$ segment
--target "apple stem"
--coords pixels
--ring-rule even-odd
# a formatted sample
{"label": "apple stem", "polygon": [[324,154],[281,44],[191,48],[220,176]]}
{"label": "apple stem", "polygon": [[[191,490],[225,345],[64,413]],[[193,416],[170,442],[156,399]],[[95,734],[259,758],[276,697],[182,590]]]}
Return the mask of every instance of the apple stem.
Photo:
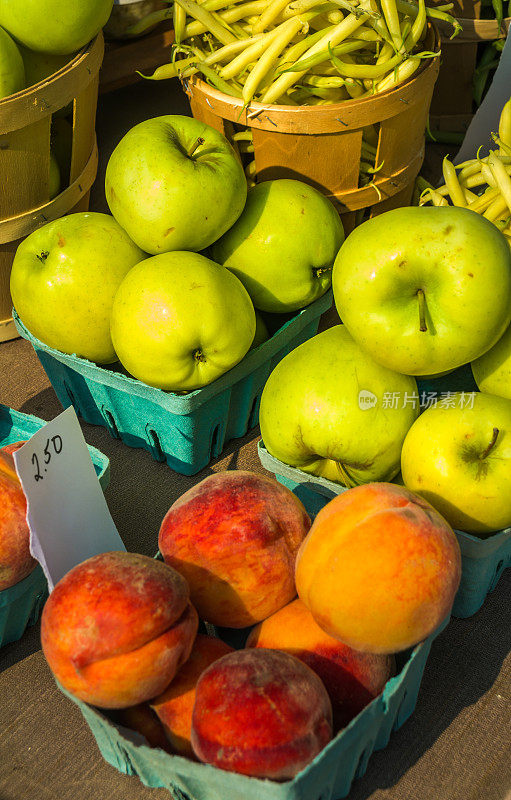
{"label": "apple stem", "polygon": [[480,460],[484,460],[489,454],[493,448],[496,443],[499,433],[499,428],[493,428],[493,432],[491,440],[488,445],[480,456]]}
{"label": "apple stem", "polygon": [[325,266],[327,267],[312,268],[312,270],[314,277],[318,278],[322,275],[329,272],[332,272],[332,266]]}
{"label": "apple stem", "polygon": [[196,141],[194,143],[190,150],[187,151],[188,156],[191,158],[194,154],[198,147],[204,144],[206,140],[202,137],[198,137]]}
{"label": "apple stem", "polygon": [[46,260],[49,255],[49,251],[42,251],[41,253],[36,256],[41,262],[41,263],[45,263]]}
{"label": "apple stem", "polygon": [[419,314],[420,332],[427,332],[427,326],[425,316],[425,295],[423,290],[419,289],[417,292],[419,307]]}
{"label": "apple stem", "polygon": [[203,351],[199,348],[193,352],[193,356],[197,362],[205,363],[206,362],[206,358],[203,353]]}

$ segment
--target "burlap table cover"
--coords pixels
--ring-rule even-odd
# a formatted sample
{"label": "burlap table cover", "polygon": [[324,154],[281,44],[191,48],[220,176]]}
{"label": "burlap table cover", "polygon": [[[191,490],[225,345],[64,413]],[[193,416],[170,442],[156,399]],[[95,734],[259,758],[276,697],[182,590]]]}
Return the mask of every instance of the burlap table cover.
{"label": "burlap table cover", "polygon": [[[387,748],[372,756],[366,775],[353,785],[349,800],[511,800],[511,570],[507,570],[481,610],[469,620],[453,620],[432,646],[415,714],[392,738]],[[145,788],[137,778],[124,776],[103,761],[92,736],[78,710],[57,689],[40,650],[39,629],[36,625],[18,642],[0,649],[0,800],[170,800],[167,790]],[[83,425],[86,441],[102,450],[111,459],[111,483],[105,494],[114,520],[127,549],[151,555],[155,552],[159,524],[172,502],[190,486],[213,471],[240,468],[264,472],[257,458],[258,429],[228,446],[222,457],[192,479],[175,473],[165,465],[154,462],[146,451],[129,449],[101,428]],[[166,83],[131,87],[103,97],[98,116],[98,134],[101,157],[100,174],[93,192],[91,209],[105,211],[102,178],[109,154],[126,129],[144,118],[165,113],[190,113],[177,85]],[[39,362],[27,341],[18,340],[0,345],[0,402],[49,420],[62,410]],[[323,324],[337,321],[332,314]]]}

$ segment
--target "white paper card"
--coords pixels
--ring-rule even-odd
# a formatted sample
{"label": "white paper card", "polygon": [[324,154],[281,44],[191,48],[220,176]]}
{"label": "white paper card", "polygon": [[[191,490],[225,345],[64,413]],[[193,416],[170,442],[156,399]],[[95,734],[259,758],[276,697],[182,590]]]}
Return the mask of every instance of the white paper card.
{"label": "white paper card", "polygon": [[475,158],[478,148],[483,145],[482,155],[487,155],[489,150],[497,147],[491,137],[491,132],[498,132],[498,125],[501,112],[504,105],[510,98],[511,94],[511,36],[508,36],[503,50],[500,57],[499,63],[491,84],[467,131],[460,149],[454,160],[455,165],[467,160]]}
{"label": "white paper card", "polygon": [[30,530],[30,549],[33,556],[40,562],[48,582],[50,593],[63,575],[83,560],[103,552],[126,549],[118,533],[109,511],[75,412],[71,406],[33,435],[29,441],[13,454],[17,472],[27,499],[27,519]]}

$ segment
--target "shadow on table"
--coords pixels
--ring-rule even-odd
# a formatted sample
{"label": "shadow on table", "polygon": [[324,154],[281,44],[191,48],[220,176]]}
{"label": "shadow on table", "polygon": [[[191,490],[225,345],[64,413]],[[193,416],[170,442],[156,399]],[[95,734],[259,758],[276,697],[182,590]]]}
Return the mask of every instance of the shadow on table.
{"label": "shadow on table", "polygon": [[[473,705],[484,695],[491,692],[505,659],[511,648],[511,610],[508,600],[511,589],[511,568],[503,573],[494,592],[488,596],[484,605],[473,617],[464,620],[453,618],[443,633],[435,640],[427,663],[415,712],[400,730],[393,733],[387,748],[372,755],[366,775],[353,785],[348,800],[367,800],[377,789],[384,790],[395,786],[403,775],[421,758],[463,710]],[[498,720],[485,719],[480,710],[481,725],[500,727]],[[442,767],[452,778],[453,766],[447,763]],[[442,779],[439,773],[439,786]]]}

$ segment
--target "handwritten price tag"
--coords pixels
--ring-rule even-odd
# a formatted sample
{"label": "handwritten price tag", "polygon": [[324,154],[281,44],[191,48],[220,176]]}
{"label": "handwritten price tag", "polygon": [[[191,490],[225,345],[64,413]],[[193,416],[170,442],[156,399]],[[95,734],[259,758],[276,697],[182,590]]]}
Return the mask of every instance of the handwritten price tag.
{"label": "handwritten price tag", "polygon": [[31,535],[30,552],[41,564],[47,579],[50,592],[63,575],[80,562],[96,554],[113,550],[126,550],[111,517],[74,409],[70,407],[34,434],[26,444],[13,454],[17,472],[27,499],[27,518]]}

